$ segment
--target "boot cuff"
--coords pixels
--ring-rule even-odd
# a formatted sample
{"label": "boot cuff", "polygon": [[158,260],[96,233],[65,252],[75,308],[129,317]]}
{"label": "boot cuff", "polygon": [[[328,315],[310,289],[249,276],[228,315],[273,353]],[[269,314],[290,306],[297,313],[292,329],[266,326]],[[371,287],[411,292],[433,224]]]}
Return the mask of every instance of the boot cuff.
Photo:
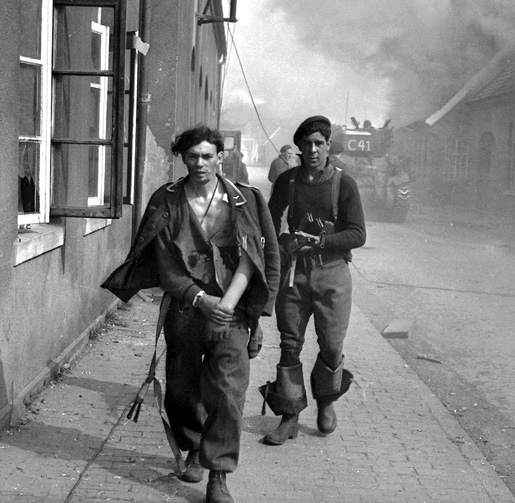
{"label": "boot cuff", "polygon": [[268,381],[267,383],[259,387],[258,389],[264,399],[262,411],[262,415],[265,415],[266,411],[266,403],[275,415],[296,414],[307,408],[307,396],[305,392],[301,395],[293,398],[277,393],[276,388],[277,383]]}

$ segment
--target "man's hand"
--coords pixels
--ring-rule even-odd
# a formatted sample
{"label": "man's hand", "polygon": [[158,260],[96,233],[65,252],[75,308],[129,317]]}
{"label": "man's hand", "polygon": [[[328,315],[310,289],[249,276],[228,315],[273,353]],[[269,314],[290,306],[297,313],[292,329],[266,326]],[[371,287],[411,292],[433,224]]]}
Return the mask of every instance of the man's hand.
{"label": "man's hand", "polygon": [[302,246],[299,251],[304,251],[311,250],[320,243],[320,237],[300,231],[296,231],[295,234]]}
{"label": "man's hand", "polygon": [[229,326],[233,316],[234,310],[223,305],[220,297],[204,294],[199,300],[197,304],[207,319],[206,328],[206,336],[208,342],[217,342],[227,337],[229,332]]}
{"label": "man's hand", "polygon": [[215,323],[209,320],[208,320],[206,324],[206,337],[208,342],[218,342],[228,337],[229,333],[230,323],[221,324]]}
{"label": "man's hand", "polygon": [[204,294],[198,301],[197,305],[206,317],[208,321],[218,325],[225,325],[231,321],[234,311],[221,303],[221,299],[220,297]]}

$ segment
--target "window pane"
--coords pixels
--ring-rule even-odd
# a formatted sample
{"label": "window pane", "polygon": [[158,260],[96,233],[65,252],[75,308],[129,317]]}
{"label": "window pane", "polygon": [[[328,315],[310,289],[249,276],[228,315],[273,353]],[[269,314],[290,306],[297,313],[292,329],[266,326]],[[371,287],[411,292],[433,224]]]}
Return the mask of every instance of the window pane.
{"label": "window pane", "polygon": [[70,76],[57,75],[55,81],[55,116],[54,137],[59,138],[90,139],[111,139],[112,129],[112,94],[111,90],[112,78],[108,77]]}
{"label": "window pane", "polygon": [[33,136],[40,135],[40,79],[41,71],[40,67],[24,64],[20,64],[20,77],[19,81],[20,91],[20,135],[27,136]]}
{"label": "window pane", "polygon": [[58,144],[53,147],[54,168],[52,206],[69,206],[76,207],[97,206],[105,204],[108,200],[110,180],[111,148],[104,146]]}
{"label": "window pane", "polygon": [[41,8],[42,0],[19,0],[20,28],[20,55],[26,57],[36,59],[40,59],[41,55]]}
{"label": "window pane", "polygon": [[57,20],[55,66],[55,70],[79,70],[88,71],[112,69],[112,63],[110,41],[109,35],[113,32],[113,9],[104,7],[57,6]]}
{"label": "window pane", "polygon": [[39,143],[33,142],[20,142],[19,147],[19,161],[18,184],[18,213],[32,213],[39,212],[39,208],[40,204],[39,199],[38,185],[39,179]]}

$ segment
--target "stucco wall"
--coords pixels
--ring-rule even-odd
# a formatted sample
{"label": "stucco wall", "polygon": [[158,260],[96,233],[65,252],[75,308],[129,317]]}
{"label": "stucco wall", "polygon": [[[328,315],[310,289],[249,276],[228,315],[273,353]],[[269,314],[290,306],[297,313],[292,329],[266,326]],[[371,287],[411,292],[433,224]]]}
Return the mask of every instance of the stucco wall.
{"label": "stucco wall", "polygon": [[67,219],[65,226],[65,242],[63,246],[14,267],[10,287],[1,289],[2,299],[9,299],[10,309],[8,316],[9,323],[1,345],[2,349],[3,374],[0,378],[0,390],[5,390],[0,403],[0,411],[9,400],[17,409],[25,398],[26,387],[52,365],[52,361],[57,358],[114,302],[114,296],[100,288],[101,283],[113,269],[123,261],[130,245],[131,208],[126,206],[122,220],[113,221],[111,225],[84,237],[85,223],[84,219]]}
{"label": "stucco wall", "polygon": [[[13,91],[17,89],[18,55],[18,0],[4,0],[0,5],[0,18],[2,26],[0,33],[0,42],[2,49],[2,76],[0,83],[0,169],[2,175],[2,183],[0,183],[0,209],[2,216],[2,222],[0,226],[0,411],[7,403],[7,395],[9,391],[9,385],[5,378],[8,355],[7,347],[8,341],[17,335],[12,325],[13,289],[12,244],[17,236],[17,180],[18,148],[17,136],[19,107],[17,99],[13,99]],[[14,176],[9,176],[9,172],[14,172]]]}
{"label": "stucco wall", "polygon": [[18,208],[18,146],[19,96],[18,73],[19,67],[18,28],[19,0],[3,0],[0,4],[0,31],[2,74],[0,81],[0,169],[2,176],[0,187],[0,208],[2,212],[2,222],[0,226],[0,428],[6,426],[10,420],[16,422],[24,411],[23,402],[31,392],[37,391],[37,385],[42,383],[53,363],[77,342],[90,326],[105,313],[115,300],[114,296],[99,286],[109,272],[123,260],[130,245],[132,207],[125,207],[123,219],[112,222],[110,226],[85,236],[85,220],[80,218],[64,219],[55,223],[64,228],[64,245],[15,266],[15,242],[18,238],[17,212]]}
{"label": "stucco wall", "polygon": [[[0,167],[3,177],[0,186],[0,208],[3,214],[0,229],[0,429],[11,420],[16,421],[23,412],[23,401],[43,383],[49,369],[59,361],[72,355],[80,341],[87,341],[88,330],[115,304],[116,298],[99,286],[111,271],[122,262],[129,250],[132,232],[132,206],[124,206],[122,218],[95,232],[84,236],[85,220],[80,218],[59,219],[51,223],[64,229],[64,244],[15,266],[13,252],[18,233],[17,221],[18,133],[19,98],[18,81],[19,56],[18,51],[18,0],[3,0],[0,4],[0,30],[2,74],[0,82]],[[145,203],[157,187],[184,174],[184,168],[171,169],[174,163],[170,151],[170,141],[174,134],[205,118],[203,108],[198,108],[197,69],[191,69],[190,59],[194,28],[194,3],[187,0],[151,2],[152,31],[148,56],[149,91],[151,98],[148,113],[143,195]],[[215,86],[219,77],[217,52],[211,25],[203,27],[204,73]],[[138,29],[138,0],[128,0],[128,30]],[[207,118],[212,125],[217,124],[211,113]],[[174,160],[178,167],[182,162]]]}

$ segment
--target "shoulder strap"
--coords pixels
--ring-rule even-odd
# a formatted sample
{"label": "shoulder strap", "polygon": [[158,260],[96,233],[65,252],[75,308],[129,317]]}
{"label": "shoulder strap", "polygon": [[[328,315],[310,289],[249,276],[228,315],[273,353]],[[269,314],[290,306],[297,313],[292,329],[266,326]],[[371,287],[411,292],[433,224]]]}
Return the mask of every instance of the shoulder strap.
{"label": "shoulder strap", "polygon": [[294,189],[298,167],[291,168],[288,193],[288,219],[287,217],[289,228],[290,228],[290,232],[294,232],[293,209],[294,193]]}
{"label": "shoulder strap", "polygon": [[332,184],[332,193],[331,198],[333,215],[334,223],[336,223],[338,216],[338,204],[340,189],[341,180],[342,174],[342,170],[336,167],[333,175]]}

